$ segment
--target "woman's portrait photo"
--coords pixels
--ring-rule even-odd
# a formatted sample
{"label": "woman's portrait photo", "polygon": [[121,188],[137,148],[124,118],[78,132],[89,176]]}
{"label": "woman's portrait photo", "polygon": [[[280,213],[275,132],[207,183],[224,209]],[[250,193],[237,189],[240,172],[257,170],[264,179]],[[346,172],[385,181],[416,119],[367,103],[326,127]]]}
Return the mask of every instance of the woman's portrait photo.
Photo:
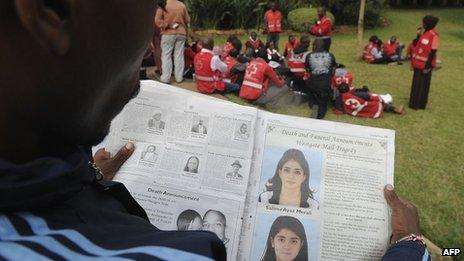
{"label": "woman's portrait photo", "polygon": [[316,220],[303,217],[299,218],[295,216],[290,216],[278,214],[260,213],[256,217],[257,222],[254,228],[254,233],[250,260],[273,261],[299,261],[318,260],[320,249],[320,223]]}
{"label": "woman's portrait photo", "polygon": [[308,241],[304,227],[298,219],[288,216],[280,216],[273,222],[267,238],[266,246],[261,261],[308,261]]}
{"label": "woman's portrait photo", "polygon": [[203,224],[203,220],[200,214],[194,210],[188,209],[179,214],[177,221],[177,228],[180,232],[181,231],[202,230]]}
{"label": "woman's portrait photo", "polygon": [[194,173],[198,173],[199,163],[200,163],[199,158],[195,156],[190,156],[192,157],[189,157],[185,165],[184,170],[185,172]]}
{"label": "woman's portrait photo", "polygon": [[[304,208],[318,209],[319,205],[318,201],[315,196],[317,190],[313,189],[310,184],[312,172],[306,156],[303,152],[297,149],[289,149],[285,151],[278,161],[277,165],[275,165],[277,154],[275,148],[266,152],[263,162],[263,167],[261,179],[265,181],[263,191],[259,196],[259,202]],[[322,160],[322,155],[318,163],[318,167],[316,172],[318,177],[318,185],[320,185],[320,180]]]}

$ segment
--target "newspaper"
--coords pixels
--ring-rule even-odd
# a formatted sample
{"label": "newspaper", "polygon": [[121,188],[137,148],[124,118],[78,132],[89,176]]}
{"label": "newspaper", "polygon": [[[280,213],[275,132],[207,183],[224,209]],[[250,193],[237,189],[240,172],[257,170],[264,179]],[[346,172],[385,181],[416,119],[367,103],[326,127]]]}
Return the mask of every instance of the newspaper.
{"label": "newspaper", "polygon": [[390,231],[390,217],[388,208],[383,196],[383,186],[393,183],[394,159],[394,131],[275,114],[213,98],[152,81],[143,81],[140,93],[113,122],[111,132],[104,144],[108,150],[114,152],[129,141],[136,143],[136,151],[115,176],[115,180],[124,183],[134,197],[146,211],[152,223],[162,230],[207,230],[215,233],[226,244],[228,260],[379,260],[386,250]]}

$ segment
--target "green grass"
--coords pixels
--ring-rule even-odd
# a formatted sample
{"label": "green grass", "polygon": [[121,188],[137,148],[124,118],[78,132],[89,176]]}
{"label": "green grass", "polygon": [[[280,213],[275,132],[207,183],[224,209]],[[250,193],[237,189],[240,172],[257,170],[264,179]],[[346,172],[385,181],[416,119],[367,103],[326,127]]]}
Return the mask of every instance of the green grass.
{"label": "green grass", "polygon": [[[433,74],[428,108],[424,111],[407,110],[404,116],[386,114],[384,118],[375,120],[356,118],[344,115],[340,116],[329,113],[327,120],[336,121],[396,130],[395,186],[399,194],[413,202],[419,208],[423,233],[440,247],[464,247],[464,70],[464,9],[437,9],[435,10],[391,10],[388,15],[392,23],[387,27],[369,30],[364,35],[365,40],[372,34],[376,34],[383,39],[387,39],[392,35],[397,35],[402,42],[408,43],[415,37],[415,30],[424,15],[431,13],[438,16],[441,20],[438,26],[441,36],[441,44],[438,54],[444,68]],[[389,93],[393,95],[395,104],[407,104],[413,75],[408,63],[401,66],[367,65],[357,59],[359,47],[354,32],[334,36],[331,50],[339,62],[344,64],[355,74],[355,86],[367,85],[376,93]],[[270,108],[271,112],[306,117],[310,114],[307,106]],[[243,104],[241,100],[234,96],[228,96],[232,101]],[[281,46],[287,37],[281,36]],[[224,42],[224,38],[218,38],[216,42]]]}

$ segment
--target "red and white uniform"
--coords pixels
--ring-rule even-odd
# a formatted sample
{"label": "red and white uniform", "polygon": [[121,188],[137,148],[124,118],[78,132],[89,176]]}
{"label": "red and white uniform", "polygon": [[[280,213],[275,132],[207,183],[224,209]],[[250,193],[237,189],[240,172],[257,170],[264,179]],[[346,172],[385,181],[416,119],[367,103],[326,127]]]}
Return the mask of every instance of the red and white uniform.
{"label": "red and white uniform", "polygon": [[286,43],[284,51],[284,55],[288,60],[291,56],[291,52],[300,45],[300,42],[297,40],[296,39],[293,43],[289,42]]}
{"label": "red and white uniform", "polygon": [[303,52],[305,53],[295,54],[292,49],[288,61],[288,67],[293,74],[298,77],[305,78],[309,78],[309,74],[306,70],[305,65],[307,55],[311,52]]}
{"label": "red and white uniform", "polygon": [[332,22],[328,16],[324,16],[318,20],[316,24],[312,26],[310,30],[310,34],[322,39],[330,38],[332,34]]}
{"label": "red and white uniform", "polygon": [[257,58],[249,63],[246,70],[243,83],[241,87],[239,95],[241,98],[253,101],[259,99],[261,95],[267,92],[269,81],[274,82],[278,87],[282,87],[286,82],[282,79],[278,78],[277,74],[274,71],[266,62],[266,61],[260,58]]}
{"label": "red and white uniform", "polygon": [[224,91],[225,87],[224,83],[221,79],[219,71],[212,69],[212,62],[214,55],[212,51],[205,49],[203,49],[194,57],[195,77],[198,91],[206,94],[210,94],[216,91]]}
{"label": "red and white uniform", "polygon": [[354,95],[353,91],[348,91],[350,92],[342,93],[341,95],[345,112],[345,113],[353,116],[371,118],[379,118],[383,116],[383,109],[384,111],[383,103],[379,95],[371,94],[370,99],[369,101],[364,100],[364,99]]}
{"label": "red and white uniform", "polygon": [[254,40],[250,37],[246,44],[246,47],[249,48],[258,49],[264,46],[264,45],[260,39],[258,39]]}
{"label": "red and white uniform", "polygon": [[233,67],[238,63],[236,59],[232,58],[231,56],[227,56],[224,60],[224,62],[227,66],[227,72],[222,74],[222,78],[223,82],[230,83],[235,83],[237,79],[237,76],[232,74],[231,72]]}
{"label": "red and white uniform", "polygon": [[363,60],[367,62],[368,63],[373,63],[375,60],[375,58],[373,54],[372,55],[372,50],[375,48],[379,49],[379,47],[376,43],[370,42],[369,43],[365,48],[363,52]]}
{"label": "red and white uniform", "polygon": [[227,41],[224,47],[223,46],[223,51],[221,55],[221,56],[223,59],[228,56],[229,56],[229,54],[234,48],[235,50],[235,48],[232,43],[228,42]]}
{"label": "red and white uniform", "polygon": [[[430,54],[432,50],[437,50],[439,43],[439,38],[437,30],[432,29],[422,34],[417,43],[414,50],[411,61],[414,69],[418,69],[422,70],[425,69],[426,64]],[[432,61],[432,67],[436,67],[436,56]]]}
{"label": "red and white uniform", "polygon": [[388,57],[392,57],[392,56],[396,55],[396,50],[398,49],[399,45],[399,43],[397,42],[391,43],[391,41],[386,41],[388,42],[383,45],[383,50],[384,54],[388,56]]}
{"label": "red and white uniform", "polygon": [[272,33],[280,33],[282,30],[282,14],[281,12],[277,10],[273,11],[274,10],[268,10],[265,14],[265,21],[267,21],[267,32]]}
{"label": "red and white uniform", "polygon": [[353,90],[353,74],[347,70],[342,68],[337,68],[339,69],[336,69],[333,77],[332,78],[332,89],[338,89],[339,86],[343,83],[345,83],[349,85],[351,90],[352,88]]}

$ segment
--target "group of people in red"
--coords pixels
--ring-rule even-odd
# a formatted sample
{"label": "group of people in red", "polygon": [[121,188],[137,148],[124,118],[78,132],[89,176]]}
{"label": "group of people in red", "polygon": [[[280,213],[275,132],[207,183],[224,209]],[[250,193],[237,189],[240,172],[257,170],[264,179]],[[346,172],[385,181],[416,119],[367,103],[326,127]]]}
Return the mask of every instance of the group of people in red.
{"label": "group of people in red", "polygon": [[396,36],[392,36],[388,42],[384,43],[375,35],[371,36],[368,43],[365,48],[363,54],[363,60],[368,63],[375,64],[389,63],[390,64],[402,64],[402,60],[410,60],[414,73],[409,103],[410,109],[425,109],[428,101],[428,96],[430,88],[432,70],[437,68],[437,52],[439,45],[439,34],[436,28],[439,18],[427,14],[422,20],[422,24],[417,30],[417,36],[408,46],[406,56],[402,56],[404,45],[398,42]]}

